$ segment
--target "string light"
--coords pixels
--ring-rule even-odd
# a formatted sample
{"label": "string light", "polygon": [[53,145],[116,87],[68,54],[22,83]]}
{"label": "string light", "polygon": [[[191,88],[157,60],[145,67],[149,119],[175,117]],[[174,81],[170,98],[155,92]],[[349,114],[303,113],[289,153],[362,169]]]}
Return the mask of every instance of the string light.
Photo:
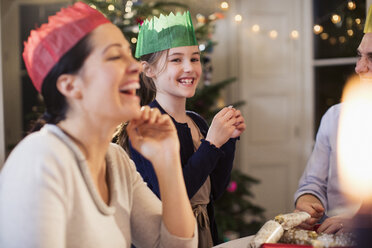
{"label": "string light", "polygon": [[220,6],[221,6],[221,9],[226,10],[229,8],[229,4],[228,3],[224,1],[225,2],[222,2]]}
{"label": "string light", "polygon": [[201,14],[197,14],[196,17],[198,23],[205,23],[206,21],[206,20],[205,16]]}
{"label": "string light", "polygon": [[341,19],[340,15],[334,14],[333,14],[331,18],[332,23],[337,24],[335,23],[339,23],[341,20]]}
{"label": "string light", "polygon": [[235,22],[240,23],[242,20],[242,16],[238,14],[234,16],[236,17],[234,18]]}
{"label": "string light", "polygon": [[320,38],[323,40],[327,40],[329,36],[327,33],[322,33],[321,35],[320,33]]}
{"label": "string light", "polygon": [[292,39],[296,40],[297,39],[299,38],[299,32],[296,30],[292,30],[290,35]]}
{"label": "string light", "polygon": [[331,37],[330,36],[329,41],[331,45],[335,45],[337,43],[337,39],[335,37]]}
{"label": "string light", "polygon": [[204,51],[206,47],[204,44],[200,44],[199,46],[199,50],[202,51]]}
{"label": "string light", "polygon": [[96,9],[96,6],[94,4],[90,4],[90,7],[94,9]]}
{"label": "string light", "polygon": [[361,23],[361,19],[360,18],[356,18],[355,20],[356,24],[360,25],[359,24]]}
{"label": "string light", "polygon": [[323,32],[323,27],[320,25],[316,24],[315,26],[314,24],[313,30],[316,35],[317,35]]}
{"label": "string light", "polygon": [[132,39],[131,37],[131,41],[134,45],[137,41],[137,40],[134,36]]}
{"label": "string light", "polygon": [[349,1],[347,5],[349,10],[354,10],[356,7],[356,5],[354,1]]}
{"label": "string light", "polygon": [[109,5],[108,6],[108,10],[110,11],[114,11],[115,10],[115,6],[111,4]]}
{"label": "string light", "polygon": [[354,33],[352,29],[348,29],[347,32],[348,36],[353,36]]}
{"label": "string light", "polygon": [[259,32],[260,30],[260,26],[258,24],[254,24],[252,27],[252,31],[255,33]]}
{"label": "string light", "polygon": [[338,39],[341,44],[345,43],[346,39],[345,36],[340,36]]}
{"label": "string light", "polygon": [[278,35],[278,32],[275,30],[271,30],[269,33],[269,37],[272,39],[276,39]]}

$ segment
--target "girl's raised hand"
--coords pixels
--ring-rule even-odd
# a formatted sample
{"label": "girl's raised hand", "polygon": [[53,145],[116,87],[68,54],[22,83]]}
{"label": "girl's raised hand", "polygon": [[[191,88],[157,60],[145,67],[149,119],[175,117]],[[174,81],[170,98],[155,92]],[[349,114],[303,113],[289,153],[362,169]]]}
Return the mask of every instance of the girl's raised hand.
{"label": "girl's raised hand", "polygon": [[216,114],[212,121],[212,123],[208,131],[207,135],[206,140],[213,144],[218,148],[225,144],[233,134],[236,129],[237,119],[235,118],[235,114],[236,110],[233,108],[229,107],[225,107]]}
{"label": "girl's raised hand", "polygon": [[235,128],[236,128],[233,133],[232,132],[231,138],[236,138],[238,137],[245,131],[246,127],[245,121],[243,116],[241,115],[241,111],[239,110],[235,110],[235,120],[236,118]]}
{"label": "girl's raised hand", "polygon": [[178,156],[180,147],[176,129],[170,117],[165,114],[163,116],[157,108],[151,109],[147,106],[141,108],[141,116],[130,121],[127,128],[128,133],[132,146],[143,155],[146,159],[150,160],[154,164],[165,164],[164,160],[168,158],[173,159]]}

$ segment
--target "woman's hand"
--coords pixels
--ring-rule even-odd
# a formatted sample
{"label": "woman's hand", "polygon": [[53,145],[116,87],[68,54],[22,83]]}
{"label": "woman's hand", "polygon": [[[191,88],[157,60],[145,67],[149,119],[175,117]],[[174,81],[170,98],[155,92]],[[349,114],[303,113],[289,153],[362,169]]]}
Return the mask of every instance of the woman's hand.
{"label": "woman's hand", "polygon": [[[179,156],[179,151],[180,147],[176,129],[170,117],[166,114],[162,115],[159,110],[155,108],[151,109],[147,106],[141,108],[141,114],[139,118],[131,120],[127,127],[127,131],[133,147],[143,155],[143,156],[154,164],[160,165],[165,164],[165,159],[177,159]],[[167,156],[163,155],[167,154]]]}
{"label": "woman's hand", "polygon": [[218,148],[225,144],[228,140],[233,134],[236,129],[237,120],[235,117],[235,109],[230,107],[225,107],[217,113],[213,119],[212,123],[207,134],[206,140],[213,144]]}
{"label": "woman's hand", "polygon": [[162,115],[158,109],[151,109],[147,106],[141,109],[141,114],[139,118],[131,120],[127,127],[127,131],[133,147],[152,163],[158,179],[162,204],[162,219],[167,229],[171,234],[179,237],[190,238],[195,235],[194,231],[196,226],[195,220],[187,194],[183,176],[180,158],[180,146],[176,129],[171,119],[168,115]]}

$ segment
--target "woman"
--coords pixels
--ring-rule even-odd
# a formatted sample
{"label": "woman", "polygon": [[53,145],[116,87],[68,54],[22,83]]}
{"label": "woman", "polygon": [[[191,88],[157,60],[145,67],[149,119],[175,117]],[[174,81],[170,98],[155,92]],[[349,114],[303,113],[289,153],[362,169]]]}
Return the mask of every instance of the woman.
{"label": "woman", "polygon": [[[141,62],[144,71],[141,76],[144,96],[141,95],[143,103],[147,104],[152,91],[156,91],[156,98],[149,106],[159,109],[161,113],[169,115],[176,127],[181,146],[180,153],[183,173],[187,191],[198,223],[199,247],[210,247],[218,243],[217,231],[214,219],[213,201],[220,197],[225,190],[229,182],[234,156],[236,140],[245,129],[245,121],[239,110],[229,107],[223,108],[214,118],[210,128],[201,116],[194,112],[186,111],[186,100],[194,95],[202,72],[200,60],[200,54],[189,12],[163,16],[147,21],[141,26],[136,51],[136,57],[140,57]],[[163,201],[161,194],[161,189],[151,162],[138,152],[131,139],[130,151],[132,158],[135,162],[137,169],[153,192]]]}
{"label": "woman", "polygon": [[[25,47],[24,58],[27,69],[34,84],[44,97],[46,108],[43,118],[48,124],[28,136],[13,150],[0,174],[0,247],[129,247],[132,242],[138,247],[195,247],[197,243],[197,234],[195,222],[185,188],[180,164],[179,145],[175,128],[169,117],[147,107],[140,109],[139,99],[134,93],[139,87],[140,64],[132,58],[129,45],[119,29],[98,12],[81,1],[57,13],[39,29],[32,32]],[[158,177],[162,199],[162,204],[151,192],[138,174],[133,163],[119,146],[109,143],[118,124],[129,119],[128,133],[135,148],[154,165]],[[166,152],[168,156],[157,156]]]}

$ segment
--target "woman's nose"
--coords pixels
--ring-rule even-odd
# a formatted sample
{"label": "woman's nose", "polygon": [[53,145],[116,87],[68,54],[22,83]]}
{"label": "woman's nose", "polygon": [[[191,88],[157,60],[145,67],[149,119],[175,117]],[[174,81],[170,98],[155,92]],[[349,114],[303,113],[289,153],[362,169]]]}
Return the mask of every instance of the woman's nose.
{"label": "woman's nose", "polygon": [[138,74],[142,71],[142,67],[140,63],[140,61],[139,63],[136,59],[132,58],[131,57],[131,62],[129,66],[129,68],[128,68],[131,73],[138,73]]}

